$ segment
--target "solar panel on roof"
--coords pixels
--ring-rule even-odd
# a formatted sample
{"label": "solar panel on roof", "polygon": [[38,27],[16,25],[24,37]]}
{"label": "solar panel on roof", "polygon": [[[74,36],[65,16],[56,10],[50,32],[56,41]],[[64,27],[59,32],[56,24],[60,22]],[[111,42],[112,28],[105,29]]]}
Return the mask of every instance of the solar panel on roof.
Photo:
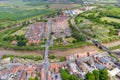
{"label": "solar panel on roof", "polygon": [[108,63],[108,61],[102,57],[100,57],[97,59],[104,63]]}
{"label": "solar panel on roof", "polygon": [[97,63],[95,63],[96,68],[100,70],[101,69],[106,68],[102,65]]}

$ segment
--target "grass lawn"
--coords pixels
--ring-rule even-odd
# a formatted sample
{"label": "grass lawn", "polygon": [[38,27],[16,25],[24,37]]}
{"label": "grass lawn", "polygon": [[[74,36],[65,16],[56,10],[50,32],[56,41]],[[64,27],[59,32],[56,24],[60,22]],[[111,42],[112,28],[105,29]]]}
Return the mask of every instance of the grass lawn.
{"label": "grass lawn", "polygon": [[[112,13],[117,13],[115,12],[120,13],[120,8],[116,7],[114,7],[111,9],[109,10],[114,12]],[[120,14],[119,13],[119,15],[120,15]]]}
{"label": "grass lawn", "polygon": [[27,31],[27,29],[23,29],[23,28],[19,30],[12,34],[11,35],[11,36],[18,35],[24,35]]}
{"label": "grass lawn", "polygon": [[120,8],[116,7],[112,7],[108,10],[107,14],[108,13],[111,15],[120,17]]}
{"label": "grass lawn", "polygon": [[74,41],[72,40],[76,40],[74,38],[70,37],[71,38],[66,38],[67,41],[71,43]]}
{"label": "grass lawn", "polygon": [[105,17],[101,18],[102,21],[107,20],[109,22],[115,22],[120,23],[120,19],[108,17]]}
{"label": "grass lawn", "polygon": [[10,20],[4,20],[0,19],[0,26],[1,24],[0,28],[1,26],[6,27],[10,25],[16,24],[16,21]]}

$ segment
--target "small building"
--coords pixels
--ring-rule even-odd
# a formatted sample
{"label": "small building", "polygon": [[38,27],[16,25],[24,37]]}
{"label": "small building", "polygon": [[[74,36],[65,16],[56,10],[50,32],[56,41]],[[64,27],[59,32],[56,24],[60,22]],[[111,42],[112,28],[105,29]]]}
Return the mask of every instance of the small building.
{"label": "small building", "polygon": [[84,53],[78,53],[74,55],[76,59],[77,58],[86,57],[87,56],[87,52],[82,52]]}
{"label": "small building", "polygon": [[108,65],[108,61],[102,57],[98,57],[97,60],[101,63],[106,65],[107,63]]}
{"label": "small building", "polygon": [[68,64],[68,65],[72,73],[78,73],[79,72],[78,69],[77,65],[73,62],[71,63]]}
{"label": "small building", "polygon": [[93,67],[94,65],[94,61],[92,57],[91,56],[87,62],[90,67]]}
{"label": "small building", "polygon": [[52,72],[53,71],[56,73],[60,72],[59,71],[60,65],[58,64],[52,64],[51,63],[50,68],[49,70]]}
{"label": "small building", "polygon": [[17,45],[19,43],[15,40],[10,43],[13,45]]}
{"label": "small building", "polygon": [[77,64],[81,71],[87,73],[89,71],[85,65],[85,63],[83,62],[78,62]]}
{"label": "small building", "polygon": [[75,59],[73,55],[69,55],[71,56],[66,56],[66,60],[74,61]]}

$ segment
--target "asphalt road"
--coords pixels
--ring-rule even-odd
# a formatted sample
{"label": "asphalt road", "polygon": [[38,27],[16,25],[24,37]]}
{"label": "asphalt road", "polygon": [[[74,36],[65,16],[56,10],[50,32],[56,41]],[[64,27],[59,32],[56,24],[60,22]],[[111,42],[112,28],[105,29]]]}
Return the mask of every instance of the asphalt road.
{"label": "asphalt road", "polygon": [[47,76],[46,76],[49,69],[50,64],[48,58],[49,51],[50,41],[50,36],[52,29],[52,20],[48,20],[48,25],[49,23],[48,28],[47,39],[45,49],[46,47],[44,55],[43,67],[44,69],[44,80],[47,80]]}

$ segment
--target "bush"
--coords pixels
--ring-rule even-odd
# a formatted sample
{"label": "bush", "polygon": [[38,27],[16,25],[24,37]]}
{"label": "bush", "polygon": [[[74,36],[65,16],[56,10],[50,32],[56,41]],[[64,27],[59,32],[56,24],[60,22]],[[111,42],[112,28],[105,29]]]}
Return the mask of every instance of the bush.
{"label": "bush", "polygon": [[55,59],[57,57],[55,55],[51,55],[50,54],[49,59]]}
{"label": "bush", "polygon": [[94,70],[93,73],[95,77],[95,80],[99,80],[99,71],[98,70]]}
{"label": "bush", "polygon": [[78,77],[77,76],[73,74],[73,75],[70,74],[68,69],[60,69],[61,76],[62,80],[78,80]]}
{"label": "bush", "polygon": [[107,69],[102,69],[98,71],[96,70],[95,70],[91,73],[92,72],[88,72],[86,75],[85,80],[109,80],[108,72]]}
{"label": "bush", "polygon": [[14,58],[18,58],[29,59],[37,61],[42,60],[44,59],[40,56],[34,56],[30,55],[28,56],[24,55],[26,56],[13,55],[6,55],[6,54],[2,56],[2,59],[8,58],[9,57]]}
{"label": "bush", "polygon": [[66,58],[64,57],[60,57],[60,62],[66,61]]}
{"label": "bush", "polygon": [[21,40],[20,42],[19,40],[17,46],[26,46],[26,42]]}
{"label": "bush", "polygon": [[85,78],[87,79],[85,80],[95,80],[95,77],[93,73],[89,72],[87,73]]}
{"label": "bush", "polygon": [[109,78],[108,74],[107,69],[103,69],[101,70],[100,71],[100,80],[109,80]]}

